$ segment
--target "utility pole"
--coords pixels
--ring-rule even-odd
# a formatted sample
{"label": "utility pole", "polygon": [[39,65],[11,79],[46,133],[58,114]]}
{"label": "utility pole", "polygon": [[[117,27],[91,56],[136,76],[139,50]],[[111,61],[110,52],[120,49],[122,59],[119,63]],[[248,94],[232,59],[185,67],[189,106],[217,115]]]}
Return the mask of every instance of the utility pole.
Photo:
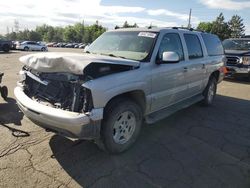
{"label": "utility pole", "polygon": [[191,27],[191,19],[192,13],[192,9],[190,9],[189,15],[188,26],[189,30]]}
{"label": "utility pole", "polygon": [[7,25],[7,34],[9,34],[9,27]]}
{"label": "utility pole", "polygon": [[18,33],[19,31],[19,22],[16,20],[14,20],[14,24],[15,32]]}

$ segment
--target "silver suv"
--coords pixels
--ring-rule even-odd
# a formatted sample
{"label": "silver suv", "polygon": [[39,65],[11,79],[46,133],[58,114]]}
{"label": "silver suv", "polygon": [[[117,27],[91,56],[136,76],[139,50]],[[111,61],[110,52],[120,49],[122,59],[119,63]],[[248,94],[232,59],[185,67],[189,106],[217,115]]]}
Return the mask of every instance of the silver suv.
{"label": "silver suv", "polygon": [[66,53],[42,53],[29,55],[19,58],[25,64],[20,73],[21,78],[14,92],[19,106],[25,115],[39,126],[65,136],[74,138],[94,140],[102,148],[111,153],[117,153],[122,152],[131,146],[138,137],[143,121],[150,124],[166,117],[180,109],[202,100],[207,105],[211,104],[215,96],[217,85],[224,77],[224,50],[218,37],[211,34],[177,28],[169,28],[141,29],[122,29],[106,32],[93,42],[84,54]]}

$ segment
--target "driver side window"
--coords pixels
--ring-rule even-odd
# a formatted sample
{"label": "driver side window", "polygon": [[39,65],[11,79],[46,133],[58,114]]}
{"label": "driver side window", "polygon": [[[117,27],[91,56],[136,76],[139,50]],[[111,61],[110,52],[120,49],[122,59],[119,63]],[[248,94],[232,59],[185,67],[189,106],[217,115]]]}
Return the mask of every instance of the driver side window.
{"label": "driver side window", "polygon": [[179,34],[175,33],[167,33],[169,34],[165,34],[161,42],[159,49],[158,55],[159,59],[162,59],[163,53],[164,52],[175,52],[179,55],[180,61],[183,60],[184,60],[184,56],[183,49],[181,41]]}

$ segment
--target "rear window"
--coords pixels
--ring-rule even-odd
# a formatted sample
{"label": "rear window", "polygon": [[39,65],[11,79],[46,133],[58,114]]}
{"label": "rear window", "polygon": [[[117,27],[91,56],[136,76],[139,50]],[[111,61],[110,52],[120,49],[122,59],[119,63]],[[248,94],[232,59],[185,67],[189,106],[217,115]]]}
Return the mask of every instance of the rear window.
{"label": "rear window", "polygon": [[211,56],[222,55],[224,54],[224,50],[221,42],[219,38],[215,35],[204,33],[202,33],[202,37],[204,41],[205,45],[207,49],[208,55]]}
{"label": "rear window", "polygon": [[187,46],[189,58],[190,59],[200,58],[203,57],[203,54],[199,38],[198,39],[197,35],[191,34],[184,34],[185,41]]}

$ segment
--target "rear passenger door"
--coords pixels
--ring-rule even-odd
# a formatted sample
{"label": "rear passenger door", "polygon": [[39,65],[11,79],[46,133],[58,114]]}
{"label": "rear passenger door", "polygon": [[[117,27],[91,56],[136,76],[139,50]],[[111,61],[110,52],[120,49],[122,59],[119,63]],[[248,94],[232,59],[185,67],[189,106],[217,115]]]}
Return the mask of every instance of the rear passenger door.
{"label": "rear passenger door", "polygon": [[184,33],[184,39],[186,44],[188,55],[188,60],[186,64],[185,71],[186,71],[185,78],[188,88],[187,94],[186,92],[187,97],[190,97],[195,95],[201,93],[204,87],[204,76],[206,73],[206,63],[204,58],[204,54],[202,48],[201,42],[199,36],[195,34],[188,33]]}

